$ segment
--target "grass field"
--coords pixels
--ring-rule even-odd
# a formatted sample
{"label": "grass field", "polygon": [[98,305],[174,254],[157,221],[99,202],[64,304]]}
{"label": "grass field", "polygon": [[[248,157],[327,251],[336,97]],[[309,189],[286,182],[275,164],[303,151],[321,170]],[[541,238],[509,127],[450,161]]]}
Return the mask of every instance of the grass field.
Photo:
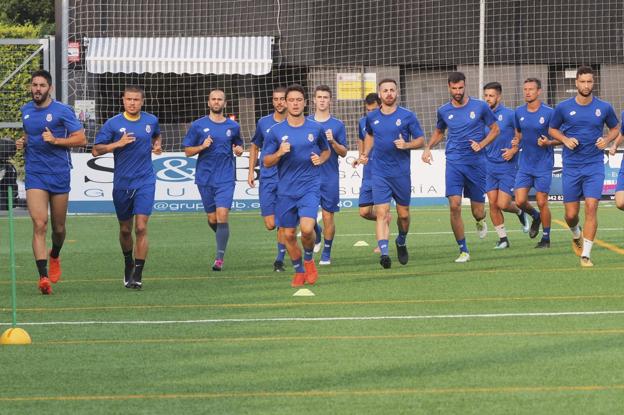
{"label": "grass field", "polygon": [[[21,414],[53,413],[126,414],[185,413],[352,414],[373,413],[574,414],[622,413],[624,406],[624,214],[605,204],[600,209],[599,243],[593,250],[594,269],[581,269],[570,247],[570,232],[564,228],[562,206],[553,206],[552,249],[534,250],[535,240],[520,232],[516,217],[506,216],[512,248],[494,252],[495,232],[479,241],[472,220],[466,221],[471,263],[454,264],[457,253],[446,208],[414,208],[408,244],[411,256],[409,264],[383,271],[372,249],[375,244],[372,222],[362,220],[353,209],[339,213],[332,265],[321,269],[314,297],[293,297],[289,274],[273,274],[274,234],[265,231],[258,213],[232,214],[230,240],[223,273],[211,272],[215,238],[201,214],[154,215],[150,222],[150,251],[141,292],[126,290],[122,284],[123,259],[117,241],[117,223],[113,216],[68,217],[68,239],[62,253],[64,275],[52,296],[42,297],[36,289],[36,271],[30,247],[30,218],[16,218],[18,320],[34,339],[31,346],[0,347],[0,413]],[[6,218],[0,218],[0,331],[7,328],[11,320]],[[360,239],[369,243],[370,247],[352,247]]]}

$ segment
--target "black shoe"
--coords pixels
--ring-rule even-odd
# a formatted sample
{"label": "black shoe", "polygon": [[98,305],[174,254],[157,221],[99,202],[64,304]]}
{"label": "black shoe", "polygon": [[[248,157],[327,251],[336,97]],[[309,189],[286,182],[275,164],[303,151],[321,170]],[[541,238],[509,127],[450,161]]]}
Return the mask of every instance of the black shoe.
{"label": "black shoe", "polygon": [[127,287],[129,282],[132,278],[132,277],[134,270],[134,263],[130,264],[132,265],[125,266],[124,273],[124,286],[126,286]]}
{"label": "black shoe", "polygon": [[548,240],[543,240],[543,239],[538,242],[538,244],[534,247],[539,249],[544,248],[550,248],[550,241]]}
{"label": "black shoe", "polygon": [[391,260],[389,256],[387,255],[382,255],[380,258],[380,262],[381,266],[385,269],[387,269],[391,268]]}
{"label": "black shoe", "polygon": [[134,288],[137,289],[141,289],[142,287],[142,274],[139,273],[138,275],[135,273],[132,278],[134,282]]}
{"label": "black shoe", "polygon": [[395,240],[395,244],[397,249],[397,256],[399,261],[401,265],[406,265],[408,262],[409,257],[406,245],[399,245]]}
{"label": "black shoe", "polygon": [[533,218],[529,232],[529,237],[532,239],[536,237],[538,235],[541,222],[541,217],[537,216],[539,217],[537,219]]}
{"label": "black shoe", "polygon": [[281,261],[276,260],[273,265],[273,268],[274,272],[285,272],[284,263]]}

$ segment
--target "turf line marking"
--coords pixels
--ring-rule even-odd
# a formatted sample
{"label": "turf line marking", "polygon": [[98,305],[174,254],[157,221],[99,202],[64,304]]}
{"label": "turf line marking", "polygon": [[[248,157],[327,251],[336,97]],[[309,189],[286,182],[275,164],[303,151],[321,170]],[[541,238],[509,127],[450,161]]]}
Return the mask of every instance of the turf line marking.
{"label": "turf line marking", "polygon": [[[593,242],[602,247],[612,251],[621,255],[624,255],[624,249],[621,248],[616,245],[601,240],[597,238],[595,238]],[[568,226],[565,222],[555,219],[552,221],[563,227],[565,230],[569,230]]]}
{"label": "turf line marking", "polygon": [[185,393],[150,394],[114,395],[83,395],[0,397],[0,402],[65,401],[114,401],[137,400],[168,400],[191,399],[246,398],[273,398],[277,397],[292,398],[334,397],[349,396],[381,396],[404,395],[447,395],[460,394],[464,395],[477,394],[508,394],[531,393],[591,392],[614,391],[624,390],[624,385],[615,385],[578,385],[487,387],[423,388],[354,389],[350,390],[315,390],[293,391],[244,391]]}
{"label": "turf line marking", "polygon": [[[538,296],[516,297],[484,297],[449,299],[394,300],[326,301],[301,301],[268,303],[196,304],[182,304],[134,305],[87,306],[79,307],[50,307],[18,308],[17,312],[46,312],[91,311],[122,310],[183,309],[222,308],[226,309],[233,308],[271,308],[282,307],[291,308],[305,306],[354,305],[389,305],[412,304],[445,304],[479,302],[502,302],[525,301],[568,301],[577,300],[581,301],[611,299],[624,299],[624,294],[609,294],[607,295],[575,296]],[[1,312],[10,312],[11,308],[0,308]]]}
{"label": "turf line marking", "polygon": [[360,335],[328,336],[275,336],[253,337],[224,337],[202,338],[165,338],[143,339],[103,339],[81,340],[52,340],[33,343],[37,345],[105,345],[128,344],[166,344],[170,343],[181,344],[228,342],[268,342],[291,341],[322,341],[345,340],[402,340],[436,338],[469,338],[492,337],[537,337],[597,335],[624,335],[624,329],[602,329],[598,330],[553,331],[535,332],[478,332],[456,333],[427,333],[387,335]]}
{"label": "turf line marking", "polygon": [[[545,317],[595,316],[600,315],[624,315],[624,310],[608,310],[606,311],[588,311],[513,313],[481,314],[430,315],[383,316],[325,317],[286,317],[252,318],[210,319],[176,320],[129,320],[107,321],[59,321],[37,322],[20,322],[20,326],[44,326],[67,325],[151,325],[184,324],[211,324],[226,323],[293,322],[322,322],[345,321],[376,321],[399,320],[421,320],[444,319],[465,319],[498,318]],[[0,326],[10,326],[11,322],[1,322]]]}

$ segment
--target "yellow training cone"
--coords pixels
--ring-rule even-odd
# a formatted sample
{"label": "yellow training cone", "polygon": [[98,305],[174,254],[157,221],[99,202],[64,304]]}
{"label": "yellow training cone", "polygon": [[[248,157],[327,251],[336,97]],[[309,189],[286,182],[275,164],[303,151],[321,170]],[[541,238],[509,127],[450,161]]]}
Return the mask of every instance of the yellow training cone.
{"label": "yellow training cone", "polygon": [[31,344],[32,342],[30,335],[24,330],[20,328],[8,328],[0,337],[0,345],[22,345]]}

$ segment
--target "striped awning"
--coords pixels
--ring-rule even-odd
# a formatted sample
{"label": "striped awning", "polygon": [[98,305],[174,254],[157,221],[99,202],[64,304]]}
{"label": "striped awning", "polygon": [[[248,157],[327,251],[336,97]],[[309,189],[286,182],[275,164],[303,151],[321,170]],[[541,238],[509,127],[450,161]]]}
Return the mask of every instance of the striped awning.
{"label": "striped awning", "polygon": [[89,38],[86,57],[87,71],[93,73],[165,73],[188,74],[241,74],[264,75],[271,71],[272,63],[272,49],[273,37],[192,37],[144,38]]}

